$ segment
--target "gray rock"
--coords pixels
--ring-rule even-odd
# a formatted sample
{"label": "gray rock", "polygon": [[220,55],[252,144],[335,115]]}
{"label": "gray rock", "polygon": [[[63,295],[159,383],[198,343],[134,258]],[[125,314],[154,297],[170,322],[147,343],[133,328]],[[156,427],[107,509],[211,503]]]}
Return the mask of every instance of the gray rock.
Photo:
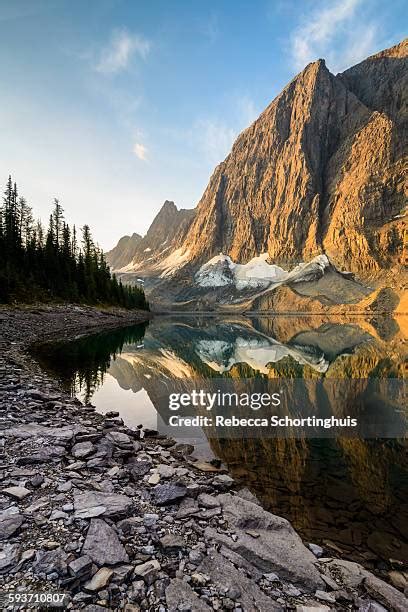
{"label": "gray rock", "polygon": [[121,446],[128,446],[132,444],[132,441],[130,437],[126,434],[121,432],[115,431],[110,431],[110,432],[106,434],[106,438],[111,442],[116,445]]}
{"label": "gray rock", "polygon": [[144,581],[149,585],[153,584],[157,578],[159,572],[161,568],[160,563],[156,560],[151,560],[136,566],[134,570],[134,576],[143,578]]}
{"label": "gray rock", "polygon": [[335,596],[331,593],[325,591],[317,590],[316,589],[315,596],[318,600],[321,600],[331,604],[336,602],[336,600]]}
{"label": "gray rock", "polygon": [[157,473],[155,473],[151,475],[148,480],[148,484],[153,485],[157,485],[160,481],[160,475]]}
{"label": "gray rock", "polygon": [[166,464],[159,464],[157,467],[158,474],[159,474],[161,478],[166,479],[173,477],[175,474],[175,468]]}
{"label": "gray rock", "polygon": [[220,506],[220,503],[217,497],[210,495],[206,493],[202,493],[198,496],[197,500],[199,504],[200,505],[206,508],[211,509],[216,508]]}
{"label": "gray rock", "polygon": [[211,612],[211,608],[202,600],[198,597],[194,591],[187,583],[175,577],[170,583],[165,592],[168,612],[177,612],[183,610],[188,611],[190,610],[196,612]]}
{"label": "gray rock", "polygon": [[70,481],[65,481],[67,482],[60,483],[57,488],[57,491],[60,492],[67,492],[71,490],[72,486],[72,482]]}
{"label": "gray rock", "polygon": [[21,424],[4,431],[4,435],[16,438],[37,440],[35,439],[44,438],[53,441],[57,440],[64,443],[69,442],[73,438],[75,431],[79,430],[80,426],[47,427],[45,426],[33,423],[29,423],[27,424]]}
{"label": "gray rock", "polygon": [[308,547],[314,555],[318,558],[322,557],[324,551],[323,550],[320,546],[317,545],[312,543],[308,543],[307,545]]}
{"label": "gray rock", "polygon": [[22,486],[12,486],[2,490],[2,493],[4,493],[16,499],[21,500],[31,494],[30,490]]}
{"label": "gray rock", "polygon": [[4,540],[8,538],[17,532],[23,522],[24,518],[20,515],[18,509],[13,507],[7,509],[0,512],[0,540]]}
{"label": "gray rock", "polygon": [[351,561],[335,559],[327,563],[320,563],[320,566],[325,574],[331,577],[331,573],[335,577],[340,577],[341,582],[348,588],[357,588],[370,573],[359,564]]}
{"label": "gray rock", "polygon": [[153,499],[156,504],[160,506],[167,505],[175,503],[181,499],[186,496],[187,490],[186,486],[181,483],[168,483],[164,484],[160,484],[153,488],[152,493]]}
{"label": "gray rock", "polygon": [[388,610],[382,606],[382,605],[377,602],[369,600],[365,600],[358,608],[358,612],[388,612]]}
{"label": "gray rock", "polygon": [[67,574],[67,560],[68,556],[60,546],[58,549],[48,551],[40,550],[36,552],[36,557],[32,565],[33,573],[37,575],[42,574],[47,574],[56,573],[59,575],[63,576]]}
{"label": "gray rock", "polygon": [[317,605],[300,605],[296,606],[296,612],[330,612],[331,608],[325,605],[321,605],[315,604]]}
{"label": "gray rock", "polygon": [[[223,494],[218,496],[224,515],[224,519],[228,521],[229,528],[237,535],[236,542],[226,534],[218,533],[215,529],[208,527],[205,531],[205,537],[225,546],[241,556],[263,573],[276,572],[280,577],[308,590],[324,589],[324,584],[315,565],[316,559],[312,553],[304,546],[300,538],[287,520],[269,513],[257,505],[231,494]],[[245,532],[249,529],[260,534],[260,538],[255,538]]]}
{"label": "gray rock", "polygon": [[86,457],[90,455],[94,452],[95,448],[91,441],[86,441],[84,442],[80,442],[75,444],[72,448],[71,453],[73,457],[78,458],[82,458]]}
{"label": "gray rock", "polygon": [[37,488],[43,484],[45,480],[43,475],[38,473],[39,474],[35,474],[29,481],[32,487]]}
{"label": "gray rock", "polygon": [[163,536],[160,540],[160,544],[162,548],[166,551],[177,550],[185,547],[186,545],[184,540],[182,536],[175,534],[170,533]]}
{"label": "gray rock", "polygon": [[120,563],[127,563],[129,558],[114,529],[103,520],[95,518],[91,520],[81,554],[90,557],[98,566],[113,565]]}
{"label": "gray rock", "polygon": [[74,509],[76,518],[92,518],[96,516],[114,516],[127,514],[131,511],[133,504],[132,500],[128,496],[119,494],[99,492],[93,492],[89,491],[85,493],[74,495]]}
{"label": "gray rock", "polygon": [[75,559],[68,564],[68,570],[70,574],[76,577],[81,577],[86,576],[90,574],[92,570],[92,559],[86,555],[82,555],[81,557]]}
{"label": "gray rock", "polygon": [[200,509],[196,501],[189,497],[185,497],[181,502],[176,515],[176,519],[181,519],[186,518],[195,514],[199,512]]}
{"label": "gray rock", "polygon": [[365,579],[363,584],[367,592],[376,600],[382,604],[392,612],[406,612],[408,609],[408,598],[402,593],[395,588],[371,574],[370,573]]}
{"label": "gray rock", "polygon": [[197,549],[191,549],[189,553],[189,559],[190,563],[197,565],[202,562],[202,561],[204,557],[203,552]]}
{"label": "gray rock", "polygon": [[17,465],[39,464],[61,459],[65,456],[66,452],[65,447],[56,445],[51,446],[46,446],[37,451],[26,456],[22,456],[18,457],[16,461]]}
{"label": "gray rock", "polygon": [[141,602],[144,598],[145,596],[146,588],[145,584],[143,580],[137,580],[132,583],[132,584],[128,591],[128,595],[131,601]]}
{"label": "gray rock", "polygon": [[152,513],[148,513],[143,516],[143,522],[144,526],[148,528],[152,528],[156,527],[157,521],[159,517],[157,514]]}
{"label": "gray rock", "polygon": [[53,510],[49,518],[49,521],[53,521],[57,520],[64,519],[68,518],[66,513],[62,511],[58,510]]}
{"label": "gray rock", "polygon": [[234,483],[234,479],[230,476],[226,474],[220,474],[216,476],[215,476],[212,482],[214,486],[222,489],[226,489],[231,487]]}
{"label": "gray rock", "polygon": [[129,578],[133,571],[133,565],[127,564],[123,564],[113,568],[114,574],[112,580],[121,584],[122,583]]}
{"label": "gray rock", "polygon": [[20,544],[5,544],[0,551],[0,574],[6,573],[14,566],[18,563],[20,551]]}
{"label": "gray rock", "polygon": [[136,461],[128,465],[128,469],[134,481],[138,481],[150,471],[152,465],[150,461]]}
{"label": "gray rock", "polygon": [[212,582],[219,587],[220,592],[230,590],[233,592],[240,591],[240,595],[237,599],[245,610],[259,610],[259,612],[266,612],[281,611],[283,608],[269,597],[265,595],[255,582],[238,570],[228,561],[221,555],[215,551],[211,550],[200,565],[198,571],[210,577]]}

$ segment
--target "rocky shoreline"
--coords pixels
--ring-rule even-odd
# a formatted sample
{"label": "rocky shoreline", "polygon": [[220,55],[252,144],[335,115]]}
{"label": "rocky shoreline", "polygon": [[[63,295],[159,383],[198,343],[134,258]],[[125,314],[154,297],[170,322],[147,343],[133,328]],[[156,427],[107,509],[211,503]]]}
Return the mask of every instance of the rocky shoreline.
{"label": "rocky shoreline", "polygon": [[[396,568],[393,587],[353,562],[328,557],[319,546],[303,543],[288,521],[263,510],[256,498],[246,489],[241,489],[217,463],[193,462],[192,447],[161,436],[149,430],[127,428],[117,412],[102,415],[69,396],[32,358],[26,350],[36,342],[67,338],[142,321],[146,314],[70,306],[0,310],[0,577],[3,592],[67,592],[69,609],[93,612],[111,610],[193,611],[220,610],[253,611],[294,610],[298,612],[340,610],[372,612],[408,610],[405,574]],[[17,609],[4,604],[1,609]]]}

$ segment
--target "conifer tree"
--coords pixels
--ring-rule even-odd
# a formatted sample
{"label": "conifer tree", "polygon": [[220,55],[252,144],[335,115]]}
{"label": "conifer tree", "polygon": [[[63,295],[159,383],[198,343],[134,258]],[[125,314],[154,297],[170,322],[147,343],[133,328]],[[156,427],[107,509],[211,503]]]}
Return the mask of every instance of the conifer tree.
{"label": "conifer tree", "polygon": [[111,275],[103,251],[94,243],[89,225],[83,226],[81,248],[78,244],[75,226],[71,229],[64,219],[64,211],[58,199],[54,199],[54,204],[46,233],[39,219],[34,225],[32,210],[24,197],[18,195],[18,188],[9,175],[4,194],[3,203],[0,207],[0,301],[5,302],[32,299],[60,299],[97,304],[109,304],[132,308],[148,309],[143,290],[136,287],[125,286]]}

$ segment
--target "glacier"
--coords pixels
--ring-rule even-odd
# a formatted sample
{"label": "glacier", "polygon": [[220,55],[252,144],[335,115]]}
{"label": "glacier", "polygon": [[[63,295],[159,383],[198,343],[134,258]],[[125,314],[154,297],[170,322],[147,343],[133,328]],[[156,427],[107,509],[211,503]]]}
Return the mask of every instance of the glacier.
{"label": "glacier", "polygon": [[220,253],[201,266],[195,276],[195,280],[200,287],[220,287],[233,285],[237,290],[248,289],[261,289],[272,288],[288,282],[299,282],[313,280],[321,277],[330,265],[328,257],[324,254],[318,255],[308,262],[299,263],[291,271],[287,271],[279,266],[267,262],[269,257],[267,253],[263,253],[244,264],[236,263],[227,255]]}

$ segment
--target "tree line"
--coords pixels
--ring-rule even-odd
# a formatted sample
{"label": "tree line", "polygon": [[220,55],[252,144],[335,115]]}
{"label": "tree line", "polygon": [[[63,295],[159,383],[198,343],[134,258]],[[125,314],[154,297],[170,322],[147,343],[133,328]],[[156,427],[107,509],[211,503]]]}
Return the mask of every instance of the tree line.
{"label": "tree line", "polygon": [[56,300],[70,301],[82,303],[116,305],[130,309],[134,308],[149,309],[142,288],[125,286],[111,273],[103,252],[94,241],[88,224],[82,227],[78,237],[75,225],[71,228],[64,219],[64,211],[58,199],[54,199],[53,206],[46,230],[41,222],[34,220],[32,209],[24,197],[19,195],[17,186],[9,175],[4,193],[3,202],[0,208],[0,302],[7,303],[15,301]]}

